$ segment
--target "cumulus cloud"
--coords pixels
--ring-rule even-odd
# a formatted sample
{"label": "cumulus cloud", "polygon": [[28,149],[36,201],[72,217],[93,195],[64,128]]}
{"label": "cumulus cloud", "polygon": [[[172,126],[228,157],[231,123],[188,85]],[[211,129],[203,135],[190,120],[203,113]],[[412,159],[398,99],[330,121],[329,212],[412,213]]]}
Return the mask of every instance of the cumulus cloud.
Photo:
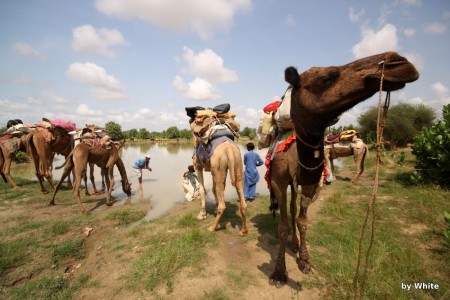
{"label": "cumulus cloud", "polygon": [[441,23],[436,22],[428,24],[424,27],[425,32],[433,34],[441,34],[445,32],[447,28],[446,25],[445,25]]}
{"label": "cumulus cloud", "polygon": [[91,86],[91,89],[93,96],[99,99],[108,100],[121,99],[126,98],[125,88],[122,85],[114,76],[107,74],[105,69],[95,64],[90,62],[84,63],[75,63],[71,64],[66,72],[66,76],[71,79]]}
{"label": "cumulus cloud", "polygon": [[224,60],[211,49],[206,49],[196,54],[194,51],[187,47],[184,47],[183,52],[183,59],[187,64],[187,66],[181,70],[182,73],[192,75],[195,77],[192,81],[186,83],[184,78],[178,75],[175,78],[172,83],[175,88],[185,97],[196,100],[213,100],[220,99],[222,96],[220,92],[214,84],[220,82],[236,82],[239,78],[237,72],[224,67]]}
{"label": "cumulus cloud", "polygon": [[207,39],[212,36],[215,32],[227,30],[232,24],[236,13],[251,9],[251,0],[208,0],[207,3],[203,0],[188,0],[180,1],[170,0],[166,1],[154,0],[96,0],[95,5],[98,10],[106,15],[126,19],[131,19],[136,18],[163,28],[176,31],[182,31],[193,30],[201,39]]}
{"label": "cumulus cloud", "polygon": [[83,116],[102,116],[103,114],[104,113],[100,110],[95,110],[91,108],[86,104],[80,104],[76,109],[76,113]]}
{"label": "cumulus cloud", "polygon": [[180,92],[180,94],[187,98],[195,100],[216,100],[221,98],[222,96],[215,86],[206,80],[201,78],[196,78],[192,81],[187,83],[180,76],[176,76],[173,82],[173,86]]}
{"label": "cumulus cloud", "polygon": [[41,59],[45,59],[46,58],[42,55],[29,44],[24,42],[15,42],[11,47],[16,53],[22,56],[29,57],[36,57]]}
{"label": "cumulus cloud", "polygon": [[114,57],[116,53],[111,47],[115,46],[126,45],[127,43],[121,33],[121,32],[116,29],[108,29],[104,28],[96,29],[90,25],[83,25],[72,30],[73,34],[72,45],[72,49],[76,52],[85,52],[98,54],[103,55],[109,57]]}
{"label": "cumulus cloud", "polygon": [[360,19],[365,13],[364,9],[362,9],[358,12],[355,12],[355,9],[352,7],[350,7],[349,12],[349,18],[352,23],[357,23]]}
{"label": "cumulus cloud", "polygon": [[238,80],[238,76],[236,72],[228,69],[224,67],[224,60],[211,49],[206,49],[202,51],[197,54],[192,50],[185,46],[183,50],[184,52],[183,57],[188,66],[185,72],[192,74],[195,76],[200,77],[213,82],[232,82]]}
{"label": "cumulus cloud", "polygon": [[362,38],[360,42],[353,46],[352,51],[355,58],[360,58],[364,57],[378,53],[388,51],[398,51],[398,39],[395,25],[390,24],[386,24],[378,31],[375,30],[366,26],[362,26],[361,30]]}

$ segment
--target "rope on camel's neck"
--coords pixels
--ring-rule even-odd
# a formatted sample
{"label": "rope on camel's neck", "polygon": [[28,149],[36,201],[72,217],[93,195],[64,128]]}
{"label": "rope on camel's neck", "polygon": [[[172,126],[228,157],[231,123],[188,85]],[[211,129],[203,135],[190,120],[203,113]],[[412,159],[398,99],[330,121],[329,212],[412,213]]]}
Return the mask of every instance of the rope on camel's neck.
{"label": "rope on camel's neck", "polygon": [[[379,169],[381,164],[383,164],[381,157],[381,149],[383,141],[383,132],[387,117],[387,113],[390,103],[390,91],[387,92],[385,101],[382,112],[381,107],[382,91],[383,85],[385,61],[383,61],[378,64],[382,65],[382,71],[380,81],[378,108],[377,119],[377,142],[376,146],[377,156],[376,169],[373,189],[371,198],[368,205],[365,218],[361,230],[359,242],[358,255],[355,275],[353,280],[354,294],[354,299],[362,299],[363,297],[368,270],[368,264],[371,250],[373,245],[375,233],[375,202],[378,190],[379,180]],[[364,237],[365,237],[367,225],[370,217],[371,229],[369,240],[369,244],[365,254],[365,263],[361,281],[358,280],[360,271],[360,266],[362,258],[362,246]],[[358,291],[358,283],[359,285],[359,294]]]}

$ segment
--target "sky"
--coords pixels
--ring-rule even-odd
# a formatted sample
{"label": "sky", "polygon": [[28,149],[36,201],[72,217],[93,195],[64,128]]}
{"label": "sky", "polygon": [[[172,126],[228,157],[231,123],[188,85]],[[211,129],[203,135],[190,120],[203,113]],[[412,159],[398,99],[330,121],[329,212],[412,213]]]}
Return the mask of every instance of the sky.
{"label": "sky", "polygon": [[[288,86],[283,77],[286,66],[295,66],[300,73],[316,66],[339,66],[370,55],[387,51],[396,51],[410,60],[420,72],[420,78],[403,89],[391,94],[391,106],[400,103],[423,104],[435,109],[437,117],[441,117],[443,105],[450,104],[450,0],[335,1],[331,0],[131,0],[19,0],[0,2],[0,127],[4,127],[9,119],[20,119],[25,123],[36,124],[43,118],[71,121],[81,128],[86,124],[102,125],[113,120],[124,130],[145,128],[149,131],[161,131],[173,126],[183,129],[189,128],[185,107],[200,106],[211,107],[228,102],[242,127],[256,128],[265,105],[281,97]],[[379,95],[374,96],[343,114],[337,125],[358,125],[356,118],[368,108],[377,105]]]}

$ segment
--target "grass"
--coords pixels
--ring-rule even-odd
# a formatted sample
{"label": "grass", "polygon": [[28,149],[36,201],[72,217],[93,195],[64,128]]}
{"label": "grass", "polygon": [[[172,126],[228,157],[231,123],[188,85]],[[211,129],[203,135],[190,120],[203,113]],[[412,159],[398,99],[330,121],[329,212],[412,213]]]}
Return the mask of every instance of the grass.
{"label": "grass", "polygon": [[[202,262],[205,255],[205,245],[216,245],[216,236],[212,233],[196,228],[188,228],[183,232],[175,232],[169,233],[163,230],[151,236],[146,242],[145,246],[147,249],[143,255],[132,264],[129,280],[129,286],[133,289],[138,289],[142,287],[148,291],[152,291],[161,284],[165,283],[167,295],[171,293],[173,289],[174,280],[181,269],[188,267],[193,267]],[[182,216],[177,222],[184,222],[192,217],[186,216]]]}
{"label": "grass", "polygon": [[136,221],[140,220],[144,217],[146,213],[145,211],[130,208],[126,208],[124,209],[116,210],[107,214],[107,219],[115,221],[115,225],[128,225]]}
{"label": "grass", "polygon": [[[374,243],[369,261],[368,276],[364,296],[368,299],[442,299],[449,295],[448,278],[450,267],[445,262],[450,261],[449,249],[444,246],[442,238],[444,227],[442,215],[444,210],[450,209],[447,191],[431,186],[410,187],[397,180],[395,173],[382,175],[386,179],[380,185],[376,202],[376,227]],[[319,255],[311,254],[327,285],[325,297],[329,299],[348,299],[353,297],[353,279],[356,267],[356,258],[358,254],[358,244],[362,223],[372,191],[372,186],[358,184],[353,187],[351,194],[346,192],[346,187],[327,198],[322,213],[327,221],[320,221],[311,228],[308,238],[312,249],[319,247],[326,249]],[[406,292],[400,288],[402,283],[417,283],[436,283],[441,287],[436,290],[414,290]],[[415,225],[422,225],[425,230],[407,231]],[[364,251],[368,248],[367,238],[363,246]],[[419,242],[425,245],[418,247]],[[347,165],[352,163],[348,160]]]}
{"label": "grass", "polygon": [[78,259],[82,258],[84,254],[82,246],[83,246],[83,239],[79,239],[75,238],[76,239],[71,239],[67,240],[60,244],[54,245],[52,249],[52,258],[57,261],[58,261],[69,258],[73,258]]}

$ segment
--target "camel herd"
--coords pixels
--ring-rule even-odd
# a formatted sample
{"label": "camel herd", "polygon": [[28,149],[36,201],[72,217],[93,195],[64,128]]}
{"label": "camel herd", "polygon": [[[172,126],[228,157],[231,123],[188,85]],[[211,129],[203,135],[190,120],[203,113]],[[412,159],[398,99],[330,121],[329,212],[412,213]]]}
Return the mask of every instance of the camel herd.
{"label": "camel herd", "polygon": [[[327,67],[314,67],[302,73],[291,73],[285,80],[292,86],[291,99],[291,115],[294,126],[296,138],[287,150],[275,153],[271,165],[270,181],[274,197],[279,208],[280,219],[278,224],[279,250],[273,272],[270,277],[269,283],[279,288],[287,282],[285,255],[289,230],[287,206],[287,189],[290,185],[291,195],[290,209],[292,218],[291,222],[293,251],[298,252],[299,258],[297,262],[300,272],[309,273],[312,268],[306,243],[307,223],[307,213],[309,205],[317,199],[321,188],[323,166],[326,160],[323,134],[328,126],[344,112],[378,92],[398,90],[419,78],[419,74],[413,65],[405,58],[394,52],[387,52],[360,59],[344,65]],[[25,142],[32,156],[42,192],[47,192],[42,183],[45,177],[53,186],[50,169],[48,164],[51,159],[50,153],[56,152],[65,156],[64,171],[61,179],[56,187],[50,204],[54,204],[55,196],[63,180],[74,170],[74,195],[82,211],[86,212],[80,201],[79,190],[81,178],[86,174],[87,163],[95,163],[102,168],[104,174],[109,174],[106,178],[108,189],[107,204],[110,204],[111,192],[114,181],[112,174],[115,164],[122,175],[122,185],[124,192],[130,195],[131,190],[122,161],[115,146],[111,147],[107,151],[97,152],[82,143],[73,148],[68,148],[69,141],[62,137],[59,143],[50,145],[43,141],[36,130],[28,135]],[[199,180],[203,185],[203,170],[210,171],[213,181],[213,191],[217,206],[216,216],[213,223],[207,230],[214,231],[218,229],[220,219],[225,209],[224,193],[226,177],[229,171],[232,185],[236,188],[238,196],[242,221],[240,235],[246,235],[248,231],[246,220],[247,207],[244,199],[243,190],[244,182],[242,156],[234,142],[226,141],[217,146],[209,163],[202,163],[194,154],[193,161]],[[2,177],[16,187],[9,174],[9,167],[5,169],[8,157],[2,156]],[[206,219],[205,198],[205,189],[201,187],[201,210],[197,218],[201,220]],[[359,147],[365,156],[367,147]],[[331,160],[337,156],[327,153]],[[353,180],[357,181],[362,169]],[[301,201],[297,204],[297,193]],[[299,239],[296,233],[297,228],[299,233]]]}

